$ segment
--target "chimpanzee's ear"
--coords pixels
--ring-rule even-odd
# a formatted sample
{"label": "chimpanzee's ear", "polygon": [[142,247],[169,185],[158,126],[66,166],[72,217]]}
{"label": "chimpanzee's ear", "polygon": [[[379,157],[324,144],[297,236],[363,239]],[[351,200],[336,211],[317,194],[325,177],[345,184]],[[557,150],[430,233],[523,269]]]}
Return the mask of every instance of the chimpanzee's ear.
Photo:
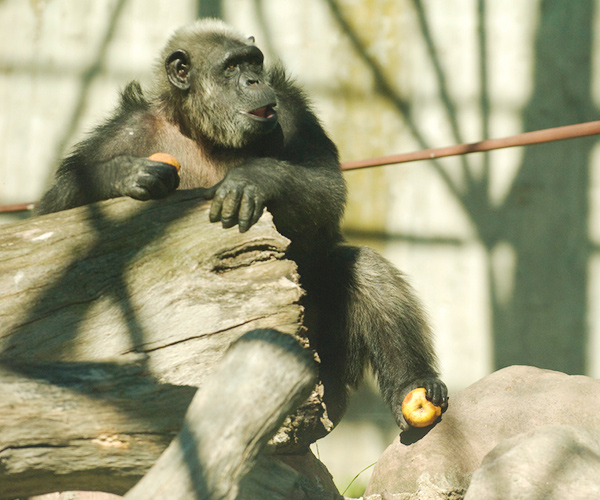
{"label": "chimpanzee's ear", "polygon": [[191,68],[191,61],[188,52],[182,49],[178,49],[167,56],[165,63],[166,73],[171,84],[182,90],[188,90],[190,86],[189,77],[189,72]]}

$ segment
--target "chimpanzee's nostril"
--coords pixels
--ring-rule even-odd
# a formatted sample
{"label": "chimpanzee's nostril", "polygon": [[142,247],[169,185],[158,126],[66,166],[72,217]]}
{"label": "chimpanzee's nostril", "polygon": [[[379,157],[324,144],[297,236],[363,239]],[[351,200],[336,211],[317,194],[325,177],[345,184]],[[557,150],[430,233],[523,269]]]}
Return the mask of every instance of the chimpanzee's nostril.
{"label": "chimpanzee's nostril", "polygon": [[246,81],[246,86],[251,86],[256,85],[260,83],[258,79],[256,79],[248,78]]}

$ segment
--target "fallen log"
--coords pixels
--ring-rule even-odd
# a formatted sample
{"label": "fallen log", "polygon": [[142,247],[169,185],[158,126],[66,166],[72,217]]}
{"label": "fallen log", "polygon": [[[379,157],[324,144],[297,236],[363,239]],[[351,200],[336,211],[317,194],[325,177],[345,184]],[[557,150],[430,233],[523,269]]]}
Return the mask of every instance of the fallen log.
{"label": "fallen log", "polygon": [[284,500],[295,486],[298,475],[294,470],[280,462],[263,456],[260,465],[256,467],[259,455],[282,422],[308,395],[316,382],[317,371],[314,359],[290,336],[271,330],[259,330],[248,333],[236,342],[223,361],[196,395],[189,409],[181,432],[146,476],[125,496],[125,500],[183,500],[195,498],[210,500],[224,500],[245,499]]}
{"label": "fallen log", "polygon": [[[156,461],[180,425],[192,386],[199,388],[215,369],[228,347],[246,332],[271,327],[307,342],[302,336],[301,293],[295,264],[284,259],[288,241],[276,231],[268,212],[246,233],[208,223],[208,208],[198,191],[181,191],[164,200],[143,203],[128,199],[116,199],[0,227],[0,368],[0,387],[10,376],[13,384],[30,383],[30,396],[39,406],[39,414],[32,416],[22,433],[5,433],[0,424],[0,498],[17,491],[27,477],[60,476],[60,489],[98,489],[123,494]],[[331,431],[318,386],[299,411],[287,419],[273,441],[280,451],[295,451]],[[78,403],[56,379],[65,368],[76,381]],[[46,423],[63,418],[71,427],[67,440],[59,441],[64,430],[53,429],[55,441],[49,438]],[[4,421],[18,423],[22,418],[19,402],[0,408]],[[96,366],[106,381],[100,388],[84,382]],[[71,405],[90,406],[88,417],[68,417]],[[131,408],[122,405],[119,378],[124,377]],[[69,463],[68,473],[61,475],[52,464],[65,462]],[[62,397],[35,396],[37,390],[48,390]],[[86,459],[95,447],[102,451],[93,462]],[[34,488],[18,495],[42,492]],[[152,432],[143,431],[152,422]]]}
{"label": "fallen log", "polygon": [[273,328],[296,335],[301,325],[300,289],[294,263],[283,258],[289,241],[276,231],[268,213],[246,233],[240,234],[236,227],[224,231],[220,225],[208,223],[208,208],[196,191],[177,193],[165,200],[144,203],[122,198],[11,224],[0,227],[0,357],[32,361],[95,361],[135,353],[147,356],[148,368],[158,380],[176,384],[199,385],[228,345],[243,333],[256,328]]}
{"label": "fallen log", "polygon": [[10,499],[49,492],[79,489],[124,493],[146,473],[179,430],[196,388],[156,383],[144,370],[142,363],[121,362],[74,363],[8,364],[0,365],[0,498]]}

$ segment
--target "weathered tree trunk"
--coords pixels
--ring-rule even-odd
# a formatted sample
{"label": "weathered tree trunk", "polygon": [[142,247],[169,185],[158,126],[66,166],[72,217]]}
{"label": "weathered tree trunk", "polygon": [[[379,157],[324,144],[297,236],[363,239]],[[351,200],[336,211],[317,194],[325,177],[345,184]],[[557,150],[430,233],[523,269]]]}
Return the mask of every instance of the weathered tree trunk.
{"label": "weathered tree trunk", "polygon": [[81,489],[124,493],[143,476],[154,463],[181,427],[186,410],[196,390],[192,387],[158,384],[149,377],[142,364],[101,362],[97,363],[51,363],[36,365],[0,365],[0,498],[13,498],[48,492]]}
{"label": "weathered tree trunk", "polygon": [[223,230],[220,225],[208,223],[207,208],[195,192],[182,192],[160,202],[143,203],[128,199],[113,200],[0,227],[0,357],[30,361],[96,361],[132,353],[146,355],[148,368],[158,380],[176,384],[199,385],[228,345],[243,333],[252,329],[272,327],[296,335],[301,324],[301,309],[298,302],[302,294],[298,284],[295,264],[282,258],[289,242],[276,231],[268,214],[246,233],[240,234],[237,228]]}
{"label": "weathered tree trunk", "polygon": [[[183,500],[196,498],[215,500],[253,499],[274,500],[286,498],[295,485],[297,474],[290,468],[277,461],[263,458],[262,463],[248,474],[257,462],[258,455],[283,421],[308,395],[316,382],[316,362],[293,338],[272,330],[258,330],[244,335],[227,354],[223,361],[195,396],[186,416],[182,430],[150,472],[125,496],[125,500]],[[256,493],[257,485],[261,493],[258,497],[251,493]]]}
{"label": "weathered tree trunk", "polygon": [[[138,202],[127,199],[113,200],[0,227],[0,498],[61,489],[95,489],[123,493],[154,463],[181,425],[183,414],[195,389],[187,386],[199,387],[218,364],[227,348],[244,333],[259,328],[273,328],[300,338],[302,311],[295,263],[283,259],[288,241],[276,232],[268,213],[246,233],[208,223],[208,211],[197,191],[183,191],[159,202]],[[288,419],[274,440],[281,450],[300,449],[331,430],[319,393],[314,391],[298,413]]]}

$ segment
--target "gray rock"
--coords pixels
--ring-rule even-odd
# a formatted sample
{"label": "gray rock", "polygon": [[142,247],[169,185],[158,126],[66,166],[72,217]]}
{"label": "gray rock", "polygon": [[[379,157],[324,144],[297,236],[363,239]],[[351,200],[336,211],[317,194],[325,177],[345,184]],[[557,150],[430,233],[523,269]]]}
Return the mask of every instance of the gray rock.
{"label": "gray rock", "polygon": [[542,426],[553,425],[568,425],[590,429],[600,429],[600,381],[582,376],[569,376],[562,373],[525,366],[514,366],[497,371],[456,394],[451,395],[449,409],[434,427],[422,431],[414,430],[404,433],[392,443],[380,458],[367,488],[366,495],[404,495],[411,499],[436,498],[427,492],[441,491],[437,498],[463,498],[472,475],[481,464],[484,457],[500,442]]}
{"label": "gray rock", "polygon": [[503,441],[492,450],[484,459],[482,465],[473,475],[472,480],[464,500],[587,500],[600,498],[600,429],[585,429],[569,426],[545,426]]}

